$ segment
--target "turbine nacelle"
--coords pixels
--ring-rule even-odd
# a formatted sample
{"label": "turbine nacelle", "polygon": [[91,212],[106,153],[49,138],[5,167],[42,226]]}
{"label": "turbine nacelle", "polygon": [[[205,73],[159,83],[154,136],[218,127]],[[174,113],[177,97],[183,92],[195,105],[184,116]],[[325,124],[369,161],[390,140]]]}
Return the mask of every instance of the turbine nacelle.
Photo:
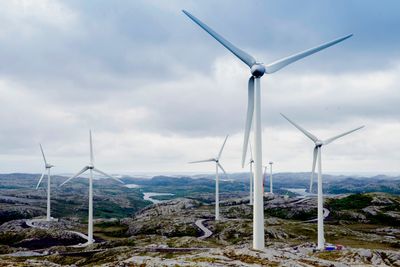
{"label": "turbine nacelle", "polygon": [[251,71],[252,75],[256,78],[259,78],[263,76],[265,72],[265,67],[261,64],[257,63],[251,66]]}
{"label": "turbine nacelle", "polygon": [[324,142],[320,140],[317,140],[315,143],[316,147],[320,147],[324,145]]}
{"label": "turbine nacelle", "polygon": [[[44,163],[45,170],[43,172],[40,178],[36,187],[36,189],[38,189],[45,175],[45,172],[48,171],[48,178],[50,181],[50,169],[55,166],[50,164],[49,164],[46,159],[43,149],[41,144],[39,144],[43,159]],[[50,192],[49,190],[48,192]]]}
{"label": "turbine nacelle", "polygon": [[220,163],[219,161],[221,157],[224,147],[229,135],[227,135],[219,152],[217,156],[217,157],[207,159],[203,160],[188,162],[191,163],[196,163],[211,162],[215,162],[217,166],[217,168],[221,169],[226,175],[226,173],[224,169]]}

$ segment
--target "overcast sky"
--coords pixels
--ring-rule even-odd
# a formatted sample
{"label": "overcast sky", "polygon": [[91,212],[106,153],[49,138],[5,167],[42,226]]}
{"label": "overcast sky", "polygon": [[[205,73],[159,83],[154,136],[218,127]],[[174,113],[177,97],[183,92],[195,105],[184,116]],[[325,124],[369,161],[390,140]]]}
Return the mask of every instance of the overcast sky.
{"label": "overcast sky", "polygon": [[12,0],[0,2],[0,117],[2,125],[0,133],[0,172],[41,172],[42,161],[38,143],[42,143],[49,161],[55,165],[55,173],[75,172],[89,161],[88,132],[92,128],[96,162],[99,168],[112,173],[133,172],[201,172],[214,171],[211,164],[188,165],[188,161],[216,156],[226,134],[230,135],[221,161],[228,172],[241,171],[241,151],[247,99],[247,83],[250,73],[247,67],[185,16],[180,9],[186,9],[201,19],[230,41],[262,62],[266,63],[353,32],[354,37],[262,79],[263,161],[274,161],[276,171],[310,171],[313,144],[278,114],[282,112],[319,137],[324,139],[361,125],[367,127],[323,148],[323,170],[329,172],[400,172],[400,34],[400,1],[247,1],[98,1]]}

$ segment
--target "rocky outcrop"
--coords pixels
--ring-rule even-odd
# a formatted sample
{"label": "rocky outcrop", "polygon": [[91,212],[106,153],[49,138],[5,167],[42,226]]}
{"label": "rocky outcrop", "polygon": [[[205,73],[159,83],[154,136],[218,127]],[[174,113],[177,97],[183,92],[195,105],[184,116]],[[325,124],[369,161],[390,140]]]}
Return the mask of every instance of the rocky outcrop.
{"label": "rocky outcrop", "polygon": [[47,229],[39,228],[32,228],[28,227],[25,220],[16,220],[14,221],[10,221],[5,223],[0,226],[0,243],[13,247],[19,247],[29,249],[37,249],[46,248],[54,246],[67,246],[86,242],[87,241],[76,235],[65,230],[66,229],[67,221],[55,222],[42,222],[45,224],[55,224]]}
{"label": "rocky outcrop", "polygon": [[[154,204],[141,210],[135,214],[134,218],[122,220],[122,223],[129,226],[127,233],[130,235],[141,235],[145,234],[150,235],[155,234],[169,237],[184,236],[199,236],[202,232],[193,224],[196,220],[196,213],[194,209],[200,206],[199,202],[194,200],[181,198]],[[158,220],[157,218],[163,218]]]}
{"label": "rocky outcrop", "polygon": [[151,205],[139,211],[134,215],[135,219],[141,219],[146,217],[161,216],[166,216],[189,210],[200,206],[199,202],[194,200],[183,198],[174,199]]}

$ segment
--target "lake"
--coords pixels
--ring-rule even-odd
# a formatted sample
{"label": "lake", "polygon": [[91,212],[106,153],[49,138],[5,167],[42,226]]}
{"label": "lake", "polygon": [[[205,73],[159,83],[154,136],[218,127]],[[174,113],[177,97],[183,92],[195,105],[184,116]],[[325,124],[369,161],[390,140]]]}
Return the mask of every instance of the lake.
{"label": "lake", "polygon": [[146,200],[150,201],[155,204],[163,202],[163,201],[155,199],[154,199],[151,197],[158,196],[172,196],[175,194],[169,193],[164,193],[148,192],[144,192],[146,193],[142,193],[144,194],[143,199]]}

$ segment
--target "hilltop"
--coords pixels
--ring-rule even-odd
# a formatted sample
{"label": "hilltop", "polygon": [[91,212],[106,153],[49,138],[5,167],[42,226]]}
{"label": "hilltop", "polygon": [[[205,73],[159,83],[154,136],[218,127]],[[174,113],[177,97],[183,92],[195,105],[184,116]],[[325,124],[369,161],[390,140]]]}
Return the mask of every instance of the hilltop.
{"label": "hilltop", "polygon": [[[325,200],[325,207],[329,213],[325,220],[326,240],[331,243],[343,245],[345,250],[330,252],[314,252],[313,247],[316,237],[316,197],[303,197],[285,189],[291,178],[281,178],[283,187],[276,183],[277,191],[285,195],[266,195],[264,199],[265,205],[265,227],[266,250],[262,252],[251,250],[252,234],[252,207],[248,205],[248,185],[246,178],[221,181],[221,221],[214,222],[214,181],[206,177],[194,179],[190,177],[156,177],[149,179],[130,177],[121,177],[126,183],[138,185],[131,188],[105,180],[95,180],[95,238],[98,243],[85,247],[72,247],[86,241],[73,232],[86,233],[87,199],[87,180],[79,179],[69,187],[54,188],[54,216],[60,220],[48,223],[38,221],[32,229],[32,217],[45,216],[45,191],[31,189],[37,181],[37,175],[13,175],[1,178],[0,209],[3,221],[0,227],[0,260],[4,266],[54,266],[70,264],[84,265],[123,266],[137,265],[150,266],[242,266],[249,264],[296,266],[344,266],[350,264],[400,266],[400,197],[394,194],[382,193],[369,193],[328,195]],[[158,205],[143,199],[145,192],[156,192],[173,193],[174,195],[153,197],[166,200]],[[308,177],[296,174],[299,183],[307,184]],[[325,186],[325,191],[337,184],[333,177]],[[55,184],[60,184],[66,177],[54,177]],[[392,181],[392,188],[398,187],[396,179],[386,179]],[[342,177],[342,183],[349,179],[353,183],[355,178]],[[211,232],[211,236],[206,235],[204,228]],[[17,178],[24,180],[17,184]],[[372,182],[366,184],[371,188]]]}
{"label": "hilltop", "polygon": [[[361,194],[328,199],[329,207],[342,207],[346,202],[359,203],[348,208],[340,208],[336,211],[331,211],[333,216],[326,219],[326,239],[330,242],[344,245],[344,251],[328,252],[313,252],[312,242],[316,239],[316,223],[306,221],[316,216],[315,199],[286,198],[278,196],[265,197],[267,217],[265,221],[267,246],[264,252],[250,250],[252,234],[252,208],[248,206],[247,200],[242,198],[233,199],[222,203],[221,211],[223,219],[219,222],[213,221],[213,206],[192,199],[180,198],[149,206],[137,212],[129,218],[110,220],[97,220],[95,227],[95,238],[101,242],[84,248],[66,247],[83,242],[68,234],[69,229],[84,231],[84,225],[68,220],[50,223],[50,230],[27,228],[25,220],[11,221],[1,226],[2,253],[8,254],[0,257],[3,262],[17,262],[23,266],[30,266],[34,263],[41,264],[48,262],[59,264],[75,264],[79,265],[98,264],[109,266],[125,263],[146,264],[143,266],[198,266],[198,264],[220,266],[240,266],[252,263],[272,266],[277,265],[306,264],[324,266],[342,266],[347,263],[396,266],[400,264],[399,242],[400,234],[398,210],[392,210],[393,204],[399,205],[400,201],[399,197],[383,194]],[[200,219],[205,219],[202,224],[213,233],[209,238],[199,238],[204,234],[195,223]],[[339,212],[354,212],[353,216],[337,218]],[[393,221],[381,220],[379,213],[391,217]],[[26,256],[17,251],[30,251]],[[374,215],[369,212],[373,208],[378,212]],[[41,244],[48,244],[47,249]]]}

